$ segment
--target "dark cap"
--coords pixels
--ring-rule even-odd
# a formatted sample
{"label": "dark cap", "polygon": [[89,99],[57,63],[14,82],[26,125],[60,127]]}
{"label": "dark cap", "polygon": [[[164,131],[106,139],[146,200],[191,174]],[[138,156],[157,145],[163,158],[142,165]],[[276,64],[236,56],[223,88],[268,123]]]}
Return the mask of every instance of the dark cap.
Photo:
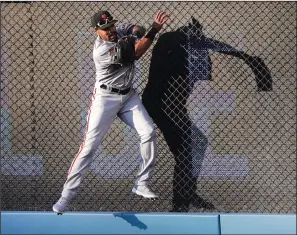
{"label": "dark cap", "polygon": [[117,22],[117,20],[114,20],[110,13],[107,11],[99,11],[92,16],[91,20],[91,24],[93,28],[98,29],[103,29],[107,28],[111,26]]}

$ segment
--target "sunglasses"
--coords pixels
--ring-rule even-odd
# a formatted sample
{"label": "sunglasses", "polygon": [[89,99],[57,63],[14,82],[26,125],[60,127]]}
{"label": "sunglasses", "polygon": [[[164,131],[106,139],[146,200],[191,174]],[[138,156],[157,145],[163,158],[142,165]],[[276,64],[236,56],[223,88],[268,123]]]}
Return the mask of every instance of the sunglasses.
{"label": "sunglasses", "polygon": [[101,18],[101,19],[97,24],[98,27],[101,27],[107,24],[112,22],[113,21],[113,17],[112,16],[108,16],[107,18],[106,14],[104,18],[104,14]]}

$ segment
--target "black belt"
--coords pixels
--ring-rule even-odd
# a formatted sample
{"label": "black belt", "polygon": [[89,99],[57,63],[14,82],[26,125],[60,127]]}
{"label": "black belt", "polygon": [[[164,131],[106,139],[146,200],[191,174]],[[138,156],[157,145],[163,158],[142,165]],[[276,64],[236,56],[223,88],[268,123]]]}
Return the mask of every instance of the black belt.
{"label": "black belt", "polygon": [[110,89],[106,86],[108,85],[103,84],[99,86],[101,87],[100,88],[107,90],[110,90],[112,92],[123,95],[128,94],[131,89],[132,88],[128,88],[124,90],[116,89],[118,88],[112,88]]}

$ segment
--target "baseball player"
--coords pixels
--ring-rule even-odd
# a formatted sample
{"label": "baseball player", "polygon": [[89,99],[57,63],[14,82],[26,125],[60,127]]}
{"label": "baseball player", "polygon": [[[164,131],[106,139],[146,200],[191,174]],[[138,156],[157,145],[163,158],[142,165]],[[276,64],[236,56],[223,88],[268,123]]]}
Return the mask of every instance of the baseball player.
{"label": "baseball player", "polygon": [[87,119],[86,132],[81,146],[70,167],[66,181],[60,198],[53,208],[54,212],[61,214],[66,210],[69,204],[76,196],[80,185],[92,160],[93,155],[98,148],[105,134],[117,116],[125,123],[131,127],[135,128],[141,140],[140,149],[142,160],[132,192],[145,198],[154,199],[158,197],[149,187],[149,183],[156,161],[156,136],[153,124],[138,95],[132,87],[134,72],[134,61],[138,59],[145,53],[152,43],[156,35],[161,29],[169,17],[165,12],[158,12],[155,17],[151,28],[146,34],[144,28],[140,26],[129,24],[119,24],[115,26],[116,21],[108,11],[99,11],[92,16],[91,21],[92,26],[98,36],[94,42],[93,57],[96,69],[96,80]]}

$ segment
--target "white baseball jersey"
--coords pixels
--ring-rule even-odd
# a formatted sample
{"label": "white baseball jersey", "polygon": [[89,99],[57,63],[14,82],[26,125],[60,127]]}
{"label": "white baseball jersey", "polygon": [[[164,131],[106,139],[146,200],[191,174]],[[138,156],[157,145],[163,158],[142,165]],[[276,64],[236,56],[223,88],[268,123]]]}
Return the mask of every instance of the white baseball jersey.
{"label": "white baseball jersey", "polygon": [[[131,87],[134,75],[134,63],[125,65],[122,65],[114,61],[113,56],[114,50],[116,43],[112,42],[108,42],[103,40],[98,36],[95,42],[93,52],[93,59],[95,64],[96,70],[96,82],[95,87],[99,87],[102,84],[108,85],[120,89],[125,89]],[[116,28],[118,39],[129,34],[129,32],[134,25],[130,24],[119,24]]]}

